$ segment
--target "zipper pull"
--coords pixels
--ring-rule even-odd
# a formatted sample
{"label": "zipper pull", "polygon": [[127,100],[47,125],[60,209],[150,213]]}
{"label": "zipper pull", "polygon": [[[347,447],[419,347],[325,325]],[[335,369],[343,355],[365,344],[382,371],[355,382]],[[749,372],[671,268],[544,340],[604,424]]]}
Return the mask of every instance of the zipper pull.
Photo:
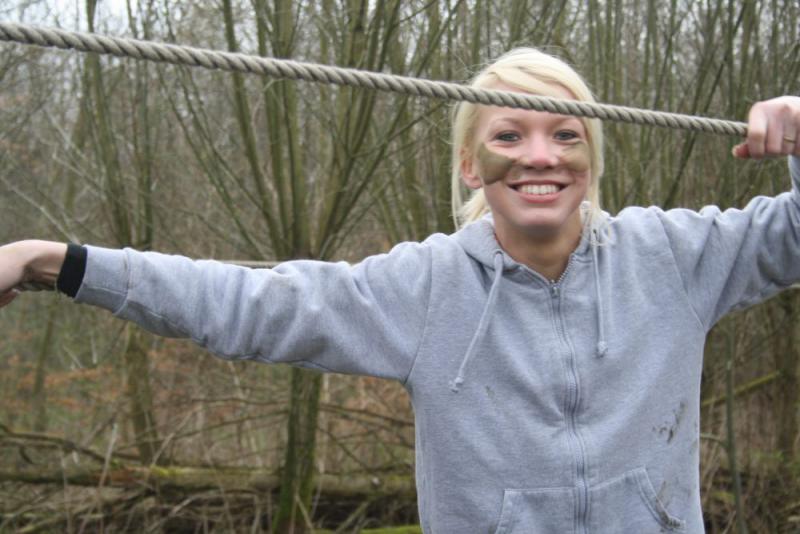
{"label": "zipper pull", "polygon": [[559,294],[559,287],[557,283],[553,283],[552,285],[551,283],[551,294],[552,298],[557,298]]}

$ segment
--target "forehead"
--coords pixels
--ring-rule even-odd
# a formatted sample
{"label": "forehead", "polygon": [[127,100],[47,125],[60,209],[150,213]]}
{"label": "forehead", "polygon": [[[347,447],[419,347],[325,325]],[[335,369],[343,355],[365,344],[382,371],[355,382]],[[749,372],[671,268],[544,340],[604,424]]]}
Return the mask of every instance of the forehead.
{"label": "forehead", "polygon": [[[582,121],[577,117],[537,111],[493,106],[478,106],[478,114],[475,125],[478,132],[503,123],[554,125],[565,123],[569,123],[570,127],[584,129]],[[556,84],[546,84],[548,90],[543,96],[575,100],[575,96],[563,86]],[[524,92],[517,88],[504,83],[498,82],[487,88],[501,91]]]}

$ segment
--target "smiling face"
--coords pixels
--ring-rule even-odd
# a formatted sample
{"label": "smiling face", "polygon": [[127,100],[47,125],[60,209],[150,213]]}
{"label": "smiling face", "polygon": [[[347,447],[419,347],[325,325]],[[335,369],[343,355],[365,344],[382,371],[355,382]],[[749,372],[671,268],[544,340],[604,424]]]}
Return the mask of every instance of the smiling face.
{"label": "smiling face", "polygon": [[[474,128],[472,148],[461,161],[462,178],[468,187],[475,189],[482,187],[495,221],[495,231],[501,243],[532,238],[564,238],[578,240],[581,232],[580,204],[586,197],[590,181],[590,150],[584,125],[579,118],[542,112],[495,107],[482,107]],[[560,86],[552,86],[554,97],[574,98],[567,90]],[[492,88],[503,90],[514,90],[514,88],[498,84]]]}

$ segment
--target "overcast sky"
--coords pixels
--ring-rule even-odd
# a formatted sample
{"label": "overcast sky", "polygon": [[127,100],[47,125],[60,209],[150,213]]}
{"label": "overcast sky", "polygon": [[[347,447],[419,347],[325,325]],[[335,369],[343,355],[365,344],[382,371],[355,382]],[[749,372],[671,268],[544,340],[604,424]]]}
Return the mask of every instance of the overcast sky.
{"label": "overcast sky", "polygon": [[[87,27],[85,13],[85,0],[0,0],[0,19],[7,22],[12,22],[42,25],[56,25],[65,29],[85,31]],[[125,0],[98,0],[98,20],[101,26],[107,29],[124,28],[126,8]],[[131,0],[134,7],[137,0]]]}

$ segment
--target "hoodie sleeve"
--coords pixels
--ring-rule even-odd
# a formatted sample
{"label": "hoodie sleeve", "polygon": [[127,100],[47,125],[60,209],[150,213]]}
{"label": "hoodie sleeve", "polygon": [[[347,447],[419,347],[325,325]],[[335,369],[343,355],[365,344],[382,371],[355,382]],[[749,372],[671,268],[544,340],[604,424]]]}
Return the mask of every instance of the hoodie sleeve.
{"label": "hoodie sleeve", "polygon": [[422,334],[428,305],[431,259],[429,247],[425,244],[405,243],[395,247],[390,253],[371,257],[356,265],[310,261],[290,261],[271,269],[252,269],[210,261],[193,261],[187,258],[156,253],[88,247],[86,273],[75,300],[111,310],[117,317],[135,322],[147,330],[162,336],[188,338],[223,358],[282,362],[319,370],[376,376],[404,381],[410,372]]}
{"label": "hoodie sleeve", "polygon": [[800,280],[800,157],[789,157],[789,164],[792,183],[791,191],[772,197],[759,196],[751,200],[744,209],[730,209],[722,211],[712,205],[697,212],[681,209],[657,212],[664,229],[687,294],[700,320],[708,330],[725,314],[760,302]]}

